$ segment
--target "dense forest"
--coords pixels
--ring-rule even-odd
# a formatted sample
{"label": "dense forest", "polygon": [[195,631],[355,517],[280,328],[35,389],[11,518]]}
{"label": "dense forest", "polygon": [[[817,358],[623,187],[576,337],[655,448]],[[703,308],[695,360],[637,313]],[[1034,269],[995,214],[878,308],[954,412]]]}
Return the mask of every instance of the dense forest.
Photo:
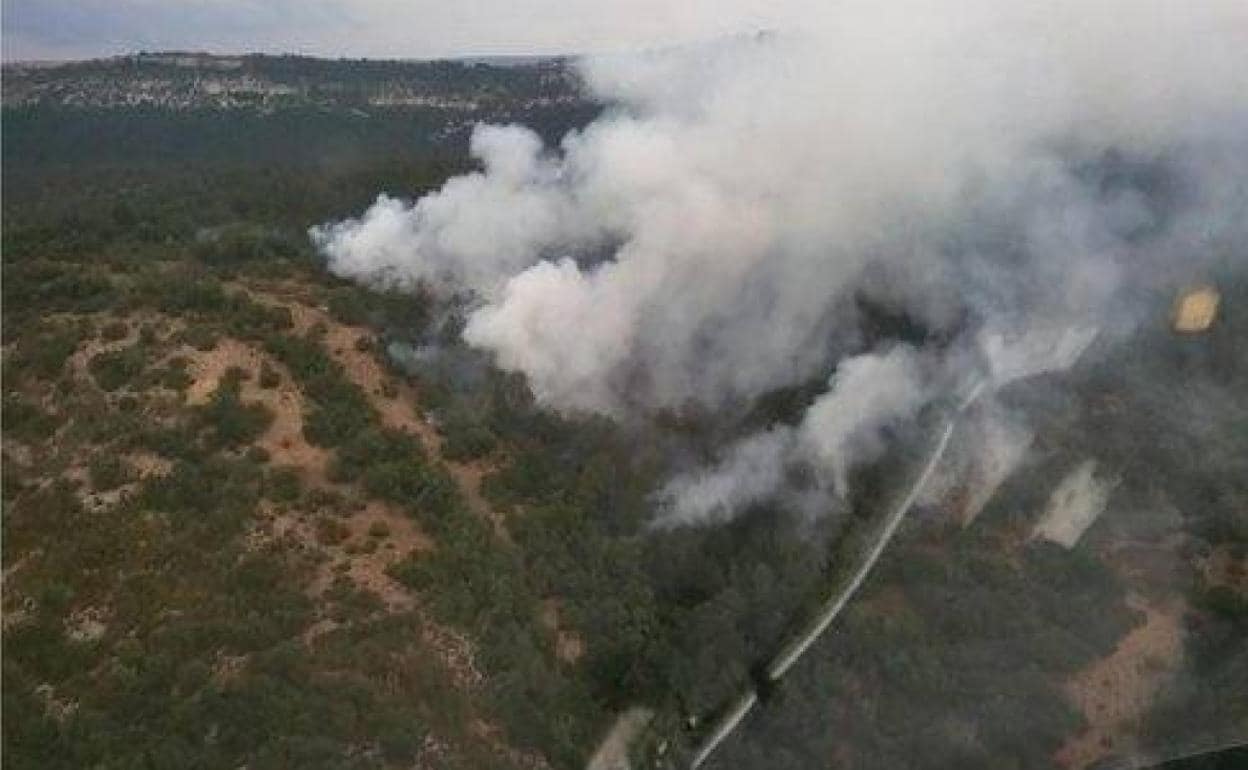
{"label": "dense forest", "polygon": [[[461,299],[371,291],[330,277],[305,236],[309,226],[362,210],[381,190],[410,199],[471,167],[465,139],[473,121],[521,121],[557,138],[603,108],[577,98],[528,99],[549,86],[547,68],[367,63],[265,58],[240,65],[277,82],[315,86],[400,78],[440,96],[492,94],[493,101],[469,109],[419,106],[356,113],[304,104],[259,108],[72,107],[33,99],[3,108],[4,559],[3,750],[11,768],[400,768],[580,768],[619,712],[640,704],[656,715],[633,754],[645,766],[678,766],[714,717],[861,557],[883,511],[910,477],[923,426],[891,436],[886,459],[857,473],[848,516],[815,519],[769,502],[722,526],[653,530],[653,494],[676,458],[705,452],[753,426],[792,422],[814,395],[800,388],[772,393],[732,420],[664,414],[643,425],[557,415],[536,405],[525,383],[459,342]],[[1248,276],[1230,269],[1218,279],[1227,312],[1206,339],[1177,339],[1160,317],[1116,351],[1051,382],[1005,394],[1041,416],[1036,451],[968,528],[937,503],[918,509],[848,612],[712,762],[717,768],[1047,768],[1089,724],[1069,684],[1166,606],[1182,628],[1182,649],[1146,664],[1169,673],[1155,700],[1123,733],[1128,749],[1163,755],[1240,740],[1248,733],[1248,588],[1243,569],[1248,550],[1248,417],[1242,402],[1208,405],[1210,414],[1175,414],[1173,393],[1200,386],[1213,398],[1248,375]],[[1108,511],[1077,549],[1028,538],[1029,528],[1072,459],[1093,453],[1122,476]],[[105,80],[169,65],[133,60],[56,75]],[[1200,427],[1209,418],[1242,424],[1234,445],[1208,447]],[[1110,742],[1092,755],[1108,761],[1120,748]]]}

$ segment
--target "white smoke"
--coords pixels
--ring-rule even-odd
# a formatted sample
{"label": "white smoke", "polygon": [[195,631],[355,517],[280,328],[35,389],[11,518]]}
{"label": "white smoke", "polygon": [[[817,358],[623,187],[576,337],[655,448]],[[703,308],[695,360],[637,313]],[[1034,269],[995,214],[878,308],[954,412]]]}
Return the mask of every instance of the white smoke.
{"label": "white smoke", "polygon": [[[835,5],[796,3],[779,32],[727,40],[711,46],[587,60],[581,68],[590,90],[611,106],[600,119],[549,148],[525,128],[479,126],[471,143],[482,168],[411,204],[383,197],[360,218],[312,229],[332,271],[372,284],[474,292],[479,299],[463,333],[467,343],[493,353],[501,368],[524,373],[539,400],[554,409],[628,416],[689,405],[718,409],[826,372],[853,346],[854,296],[864,292],[937,327],[968,312],[980,337],[952,347],[981,350],[997,382],[1064,365],[1078,356],[1115,306],[1115,291],[1136,272],[1217,241],[1242,224],[1244,158],[1224,148],[1243,146],[1248,109],[1248,6],[1240,0],[1059,0],[1042,4],[908,0],[884,4],[855,0]],[[837,490],[856,458],[871,455],[878,426],[910,415],[936,394],[933,380],[916,381],[916,351],[898,348],[840,364],[829,391],[794,429],[781,427],[726,451],[722,467],[677,480],[667,489],[683,519],[738,508],[779,485],[793,457],[811,464]],[[1188,159],[1197,180],[1182,221],[1168,224],[1169,239],[1144,247],[1131,234],[1157,225],[1158,213],[1136,191],[1109,191],[1079,176],[1077,163],[1111,150],[1142,159]]]}
{"label": "white smoke", "polygon": [[489,295],[505,278],[533,265],[546,245],[572,237],[567,228],[579,220],[570,214],[566,190],[558,184],[559,168],[554,162],[541,158],[542,141],[525,127],[480,125],[471,137],[470,153],[483,164],[483,171],[450,179],[440,191],[421,198],[413,206],[382,194],[361,219],[313,228],[312,237],[329,255],[331,269],[338,274],[384,288],[412,289],[422,283],[441,290],[469,289]]}
{"label": "white smoke", "polygon": [[791,461],[794,453],[794,434],[791,428],[780,427],[742,440],[729,447],[721,461],[713,467],[674,477],[659,493],[657,497],[666,514],[659,522],[663,525],[669,526],[729,519],[742,508],[772,497],[783,487],[787,463]]}
{"label": "white smoke", "polygon": [[787,468],[802,467],[811,470],[820,488],[843,495],[847,489],[847,474],[853,464],[876,458],[883,445],[880,434],[882,428],[912,416],[932,397],[917,351],[907,346],[898,346],[886,352],[860,355],[842,361],[829,383],[829,390],[814,401],[796,428],[782,426],[745,438],[728,449],[722,462],[712,468],[676,476],[658,494],[668,525],[727,518],[749,504],[770,498],[784,489]]}
{"label": "white smoke", "polygon": [[1065,370],[1073,366],[1096,337],[1099,331],[1095,326],[1063,325],[1058,318],[1025,329],[1008,332],[986,326],[977,336],[978,347],[986,362],[987,374],[996,387],[1047,372]]}
{"label": "white smoke", "polygon": [[811,457],[815,468],[825,470],[835,490],[843,494],[847,487],[846,477],[852,462],[874,458],[883,446],[878,432],[885,426],[912,416],[930,399],[916,353],[909,347],[899,346],[884,354],[859,356],[843,362],[832,379],[828,393],[817,399],[806,413],[799,430],[799,443],[805,454]]}
{"label": "white smoke", "polygon": [[1015,414],[1001,406],[994,398],[982,399],[967,413],[954,437],[944,459],[920,498],[924,505],[944,506],[965,526],[972,522],[993,497],[998,489],[1025,459],[1034,438],[1034,431]]}

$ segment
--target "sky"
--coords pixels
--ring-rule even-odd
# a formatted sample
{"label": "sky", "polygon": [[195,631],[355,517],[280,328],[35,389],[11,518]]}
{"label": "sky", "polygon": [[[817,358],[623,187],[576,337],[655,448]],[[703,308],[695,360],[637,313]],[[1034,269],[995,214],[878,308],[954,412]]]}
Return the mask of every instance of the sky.
{"label": "sky", "polygon": [[799,0],[443,0],[98,0],[3,0],[3,58],[7,61],[92,58],[146,50],[190,50],[223,53],[253,52],[290,53],[335,57],[426,58],[467,55],[514,55],[606,52],[675,43],[779,26],[803,3]]}

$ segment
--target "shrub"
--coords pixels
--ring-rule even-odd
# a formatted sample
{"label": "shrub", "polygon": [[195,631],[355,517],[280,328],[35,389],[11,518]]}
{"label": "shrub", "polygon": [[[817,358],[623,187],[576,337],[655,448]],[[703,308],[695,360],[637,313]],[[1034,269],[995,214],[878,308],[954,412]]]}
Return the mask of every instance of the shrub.
{"label": "shrub", "polygon": [[301,493],[301,484],[297,471],[291,467],[274,468],[266,475],[264,487],[264,495],[273,501],[291,503],[297,501]]}
{"label": "shrub", "polygon": [[191,313],[211,314],[219,311],[226,305],[227,295],[219,281],[205,275],[202,269],[197,271],[179,270],[154,272],[141,279],[135,290],[138,298],[165,313],[176,315]]}
{"label": "shrub", "polygon": [[124,321],[116,320],[106,324],[101,328],[100,333],[101,338],[106,341],[115,341],[120,340],[126,337],[129,330],[127,325]]}
{"label": "shrub", "polygon": [[153,452],[164,457],[187,460],[199,457],[201,453],[196,441],[198,432],[190,422],[159,426],[147,426],[138,433],[135,443],[136,447]]}
{"label": "shrub", "polygon": [[210,442],[214,446],[234,447],[250,443],[260,436],[268,427],[273,419],[273,414],[263,403],[246,403],[241,402],[237,379],[225,376],[209,403],[200,408],[201,423],[212,430]]}
{"label": "shrub", "polygon": [[482,457],[493,451],[497,444],[497,438],[494,433],[478,421],[457,410],[440,427],[445,440],[442,453],[449,459],[455,461],[464,461]]}
{"label": "shrub", "polygon": [[130,383],[142,373],[146,366],[146,351],[143,346],[136,344],[117,351],[106,352],[95,355],[89,362],[89,369],[97,384],[105,390],[112,391]]}
{"label": "shrub", "polygon": [[334,511],[341,511],[345,510],[347,502],[339,492],[330,489],[314,488],[307,493],[306,502],[308,507],[314,509],[326,509]]}
{"label": "shrub", "polygon": [[370,298],[367,292],[362,291],[354,287],[345,286],[332,289],[327,302],[327,308],[333,318],[343,324],[358,326],[367,324],[370,319]]}
{"label": "shrub", "polygon": [[37,377],[50,379],[60,374],[66,361],[77,349],[82,339],[82,330],[69,326],[24,337],[17,344],[10,374],[28,372]]}
{"label": "shrub", "polygon": [[260,369],[258,383],[261,388],[270,389],[277,387],[281,381],[278,371],[267,362],[263,362]]}
{"label": "shrub", "polygon": [[408,462],[417,462],[423,455],[419,442],[407,434],[371,427],[356,433],[338,449],[335,455],[331,473],[337,481],[349,482],[357,479],[370,467],[407,458]]}
{"label": "shrub", "polygon": [[306,439],[314,445],[325,447],[336,447],[368,427],[371,422],[371,411],[367,406],[352,400],[320,405],[314,408],[306,415],[303,432]]}
{"label": "shrub", "polygon": [[96,491],[106,491],[114,489],[129,481],[132,477],[132,473],[128,463],[115,453],[111,452],[104,452],[93,457],[88,466],[88,474],[92,488]]}
{"label": "shrub", "polygon": [[202,352],[207,352],[216,348],[218,341],[217,331],[200,323],[189,327],[180,334],[180,342]]}
{"label": "shrub", "polygon": [[171,390],[180,392],[184,391],[192,384],[193,380],[186,370],[189,362],[185,357],[178,356],[169,360],[166,366],[154,372],[154,378],[156,383]]}
{"label": "shrub", "polygon": [[237,223],[202,231],[198,236],[193,254],[199,260],[210,266],[229,266],[252,262],[288,259],[298,256],[299,250],[294,242],[275,230],[247,223]]}
{"label": "shrub", "polygon": [[271,334],[266,340],[266,349],[286,366],[315,405],[305,417],[304,435],[313,444],[329,447],[338,446],[370,426],[375,421],[375,414],[359,389],[343,373],[340,366],[326,355],[321,346],[312,339]]}
{"label": "shrub", "polygon": [[3,429],[7,434],[24,441],[41,441],[51,436],[61,424],[61,419],[46,412],[38,406],[29,402],[14,391],[4,394],[3,405]]}
{"label": "shrub", "polygon": [[426,732],[412,714],[412,718],[393,721],[383,729],[379,736],[379,744],[385,759],[394,764],[411,764],[419,753],[426,739]]}
{"label": "shrub", "polygon": [[73,264],[63,264],[39,260],[19,266],[6,265],[3,295],[6,308],[35,308],[39,313],[62,312],[88,313],[101,310],[116,304],[117,294],[113,281],[101,272]]}
{"label": "shrub", "polygon": [[322,516],[316,520],[316,533],[318,542],[324,545],[336,545],[346,540],[350,533],[347,527],[338,519],[328,516]]}
{"label": "shrub", "polygon": [[247,369],[236,366],[231,366],[226,369],[221,378],[221,382],[228,383],[230,387],[235,388],[250,379],[251,375]]}

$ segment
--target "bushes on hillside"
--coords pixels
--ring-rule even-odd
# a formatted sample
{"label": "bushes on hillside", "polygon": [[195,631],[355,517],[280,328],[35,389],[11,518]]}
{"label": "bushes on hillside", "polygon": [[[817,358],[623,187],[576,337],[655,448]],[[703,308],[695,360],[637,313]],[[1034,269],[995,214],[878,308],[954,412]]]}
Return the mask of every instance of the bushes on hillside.
{"label": "bushes on hillside", "polygon": [[331,447],[338,446],[365,430],[377,420],[374,413],[360,389],[344,375],[340,366],[327,355],[321,345],[313,340],[274,333],[265,339],[265,349],[286,366],[313,404],[305,416],[304,433],[309,442],[320,446]]}
{"label": "bushes on hillside", "polygon": [[6,375],[10,377],[32,376],[44,379],[52,379],[60,375],[68,358],[73,354],[83,340],[86,331],[81,325],[62,324],[45,326],[38,330],[19,337],[13,356],[8,363]]}
{"label": "bushes on hillside", "polygon": [[240,396],[239,382],[236,378],[224,377],[207,404],[199,408],[199,423],[208,430],[208,447],[220,447],[233,448],[252,443],[266,430],[273,420],[273,414],[268,407],[260,403],[243,403]]}
{"label": "bushes on hillside", "polygon": [[107,391],[113,391],[131,383],[142,374],[147,364],[147,350],[142,344],[134,344],[115,351],[108,351],[97,354],[90,359],[88,367],[98,386]]}
{"label": "bushes on hillside", "polygon": [[243,222],[202,230],[197,236],[193,254],[198,260],[210,266],[219,267],[237,266],[245,263],[297,258],[300,252],[299,245],[275,229]]}
{"label": "bushes on hillside", "polygon": [[6,315],[16,310],[21,314],[32,313],[42,316],[57,312],[90,313],[106,309],[115,305],[119,297],[116,285],[111,277],[104,271],[80,265],[36,259],[19,264],[6,263],[4,268],[3,299]]}
{"label": "bushes on hillside", "polygon": [[495,434],[479,420],[462,410],[454,410],[441,423],[440,430],[445,440],[442,448],[444,456],[453,461],[465,461],[479,458],[488,455],[497,446],[498,440]]}
{"label": "bushes on hillside", "polygon": [[302,487],[297,470],[289,467],[272,468],[265,476],[263,490],[265,497],[276,502],[292,503],[298,500],[302,491]]}
{"label": "bushes on hillside", "polygon": [[132,470],[127,462],[113,452],[103,452],[94,456],[88,464],[88,474],[93,491],[106,491],[114,489],[129,481],[133,475]]}
{"label": "bushes on hillside", "polygon": [[32,403],[16,392],[8,392],[4,395],[2,411],[3,419],[3,428],[6,434],[23,441],[33,442],[42,441],[50,437],[62,423],[62,419],[47,412],[37,405]]}

